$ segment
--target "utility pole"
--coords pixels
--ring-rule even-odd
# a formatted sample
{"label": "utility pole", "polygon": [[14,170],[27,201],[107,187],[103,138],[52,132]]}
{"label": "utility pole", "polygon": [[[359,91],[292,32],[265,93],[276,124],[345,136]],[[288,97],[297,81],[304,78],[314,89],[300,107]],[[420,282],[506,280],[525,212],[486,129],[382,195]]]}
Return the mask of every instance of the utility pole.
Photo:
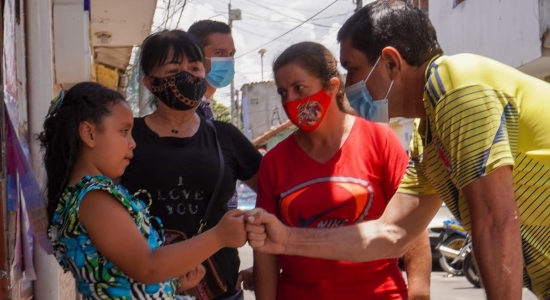
{"label": "utility pole", "polygon": [[[235,112],[234,105],[234,80],[232,80],[230,86],[230,105],[231,109],[230,110],[230,114],[231,124],[235,124],[234,119]],[[232,27],[232,23],[233,19],[231,17],[231,3],[229,0],[228,7],[228,24],[231,29]]]}
{"label": "utility pole", "polygon": [[241,106],[239,103],[239,91],[237,90],[235,90],[235,96],[236,120],[236,126],[240,131],[241,123]]}
{"label": "utility pole", "polygon": [[363,5],[362,0],[355,0],[356,7],[355,12],[356,12],[363,7]]}
{"label": "utility pole", "polygon": [[262,48],[263,49],[260,49],[258,53],[261,55],[261,80],[264,81],[264,79],[263,74],[264,76],[263,67],[263,59],[264,55],[267,50]]}
{"label": "utility pole", "polygon": [[[231,122],[234,126],[236,124],[235,119],[237,115],[235,111],[235,93],[234,80],[232,80],[230,86],[230,108],[231,106],[230,112]],[[231,9],[231,1],[229,1],[228,6],[228,24],[231,29],[232,27],[232,22],[235,20],[240,20],[242,19],[241,10],[237,9]]]}

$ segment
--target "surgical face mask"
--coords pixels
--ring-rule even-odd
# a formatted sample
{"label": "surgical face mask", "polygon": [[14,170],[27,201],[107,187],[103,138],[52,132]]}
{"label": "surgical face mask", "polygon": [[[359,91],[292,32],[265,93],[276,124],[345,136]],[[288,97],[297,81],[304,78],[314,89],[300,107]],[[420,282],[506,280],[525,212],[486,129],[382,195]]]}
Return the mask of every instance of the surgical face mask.
{"label": "surgical face mask", "polygon": [[393,84],[393,80],[391,82],[386,95],[384,99],[378,100],[373,100],[371,95],[366,86],[367,81],[380,60],[380,56],[364,81],[360,81],[346,88],[345,92],[351,107],[362,117],[373,122],[389,123],[388,102],[387,96],[388,96]]}
{"label": "surgical face mask", "polygon": [[151,84],[151,92],[161,101],[169,107],[178,110],[189,110],[195,108],[200,102],[206,90],[206,83],[204,78],[198,77],[186,71],[181,72],[164,78],[159,78],[153,77],[153,80]]}
{"label": "surgical face mask", "polygon": [[234,78],[235,71],[234,66],[234,57],[212,57],[210,58],[205,58],[211,60],[211,69],[206,78],[208,84],[215,88],[220,88],[228,86]]}

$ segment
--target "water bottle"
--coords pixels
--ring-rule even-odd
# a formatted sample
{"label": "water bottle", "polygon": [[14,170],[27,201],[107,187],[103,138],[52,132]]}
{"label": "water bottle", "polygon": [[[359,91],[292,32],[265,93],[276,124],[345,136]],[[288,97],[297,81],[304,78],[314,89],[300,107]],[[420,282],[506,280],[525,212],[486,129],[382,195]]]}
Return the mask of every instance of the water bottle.
{"label": "water bottle", "polygon": [[230,200],[228,201],[227,205],[228,211],[234,209],[236,209],[238,206],[238,194],[237,189],[235,189],[234,193]]}

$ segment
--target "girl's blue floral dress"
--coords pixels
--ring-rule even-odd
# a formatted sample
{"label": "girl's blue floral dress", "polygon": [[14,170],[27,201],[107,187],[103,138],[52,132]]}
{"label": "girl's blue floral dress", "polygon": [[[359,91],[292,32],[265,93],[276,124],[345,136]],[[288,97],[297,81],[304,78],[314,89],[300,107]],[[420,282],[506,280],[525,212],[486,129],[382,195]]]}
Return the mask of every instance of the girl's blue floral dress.
{"label": "girl's blue floral dress", "polygon": [[137,282],[126,275],[103,256],[92,243],[86,231],[79,221],[78,216],[79,207],[84,196],[90,191],[98,189],[106,191],[118,199],[130,214],[153,251],[164,244],[163,234],[159,234],[151,225],[146,204],[128,193],[124,187],[114,184],[112,180],[104,176],[86,176],[77,184],[66,188],[61,197],[60,202],[54,214],[49,230],[49,236],[52,242],[56,258],[65,271],[71,271],[76,281],[78,291],[88,299],[185,299],[175,294],[176,280],[172,280],[157,284],[144,284]]}

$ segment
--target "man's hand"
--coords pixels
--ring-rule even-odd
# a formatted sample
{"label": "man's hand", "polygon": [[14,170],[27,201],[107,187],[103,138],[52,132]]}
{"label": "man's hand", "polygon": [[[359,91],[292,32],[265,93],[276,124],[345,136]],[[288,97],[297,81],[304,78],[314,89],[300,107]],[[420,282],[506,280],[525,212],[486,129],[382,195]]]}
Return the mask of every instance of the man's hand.
{"label": "man's hand", "polygon": [[242,289],[247,290],[254,291],[253,274],[253,267],[251,267],[240,271],[238,275],[237,283],[235,289],[237,290],[241,289],[241,283],[242,285]]}
{"label": "man's hand", "polygon": [[178,293],[182,292],[199,284],[199,283],[205,275],[206,271],[205,267],[201,264],[200,264],[192,270],[187,273],[186,274],[179,277],[179,281],[180,285],[176,291]]}
{"label": "man's hand", "polygon": [[260,208],[256,208],[245,213],[245,217],[246,223],[245,228],[247,232],[248,244],[255,250],[261,252],[273,254],[281,254],[283,253],[290,229],[282,223],[280,221],[275,215],[271,214]]}

